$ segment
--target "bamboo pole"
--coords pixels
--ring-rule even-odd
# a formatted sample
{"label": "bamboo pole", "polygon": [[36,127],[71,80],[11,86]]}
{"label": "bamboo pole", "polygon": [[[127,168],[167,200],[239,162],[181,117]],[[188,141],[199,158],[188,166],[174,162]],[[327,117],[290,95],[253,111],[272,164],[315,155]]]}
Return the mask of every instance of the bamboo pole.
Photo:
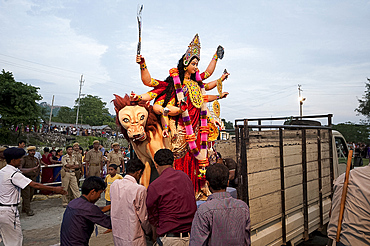
{"label": "bamboo pole", "polygon": [[336,237],[336,242],[339,242],[340,240],[340,236],[341,228],[343,217],[345,205],[346,198],[349,180],[349,176],[352,158],[353,152],[353,150],[349,150],[349,154],[348,155],[346,172],[343,187],[341,200],[339,217],[338,222],[337,232]]}

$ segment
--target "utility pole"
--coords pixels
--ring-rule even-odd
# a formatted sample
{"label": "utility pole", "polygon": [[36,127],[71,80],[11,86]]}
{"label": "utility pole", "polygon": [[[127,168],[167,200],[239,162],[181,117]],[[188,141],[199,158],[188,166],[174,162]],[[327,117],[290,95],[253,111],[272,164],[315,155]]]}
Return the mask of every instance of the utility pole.
{"label": "utility pole", "polygon": [[301,85],[298,84],[299,97],[298,97],[300,108],[299,113],[300,111],[300,118],[302,121],[302,117],[303,113],[302,114],[303,108],[303,101],[307,100],[305,99],[307,98],[303,98],[301,94],[301,93],[303,90],[301,89]]}
{"label": "utility pole", "polygon": [[47,130],[50,130],[51,121],[53,108],[54,100],[54,95],[53,95],[51,108],[49,120],[49,129]]}
{"label": "utility pole", "polygon": [[79,111],[80,103],[81,91],[83,84],[85,81],[83,79],[83,75],[81,75],[79,90],[79,94],[78,98],[77,109],[76,124],[76,128],[77,130],[78,120]]}

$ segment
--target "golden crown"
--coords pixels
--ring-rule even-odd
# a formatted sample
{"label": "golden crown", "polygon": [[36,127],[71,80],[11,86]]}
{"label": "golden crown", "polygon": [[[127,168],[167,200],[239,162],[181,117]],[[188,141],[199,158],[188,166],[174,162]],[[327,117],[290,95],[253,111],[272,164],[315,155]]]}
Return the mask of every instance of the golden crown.
{"label": "golden crown", "polygon": [[185,54],[184,60],[183,62],[184,66],[188,66],[191,60],[194,56],[200,60],[200,40],[198,34],[196,34],[193,39],[189,45],[187,50]]}

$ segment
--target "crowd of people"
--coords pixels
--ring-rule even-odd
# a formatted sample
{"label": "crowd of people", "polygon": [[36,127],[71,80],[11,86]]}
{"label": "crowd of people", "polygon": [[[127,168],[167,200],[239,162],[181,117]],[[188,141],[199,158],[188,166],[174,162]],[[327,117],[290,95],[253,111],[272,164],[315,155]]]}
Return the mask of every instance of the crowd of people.
{"label": "crowd of people", "polygon": [[97,129],[92,127],[88,127],[88,124],[85,128],[82,126],[76,126],[72,124],[66,126],[65,124],[63,125],[52,124],[50,125],[41,123],[37,126],[38,125],[21,125],[17,126],[11,129],[15,131],[42,133],[60,133],[65,135],[80,136],[94,136],[103,137],[116,136],[117,133],[114,131],[101,129]]}
{"label": "crowd of people", "polygon": [[[0,233],[5,245],[22,245],[22,235],[19,217],[18,207],[21,195],[19,191],[28,189],[28,197],[32,197],[32,188],[44,190],[62,194],[62,203],[66,207],[61,227],[60,238],[61,245],[87,245],[96,223],[112,231],[114,245],[147,245],[147,240],[152,239],[155,245],[250,245],[250,232],[249,209],[246,203],[231,196],[226,190],[229,183],[230,170],[224,164],[216,163],[208,168],[206,174],[207,183],[212,195],[208,197],[208,201],[200,205],[196,201],[193,186],[189,177],[183,172],[173,168],[174,158],[172,152],[168,149],[160,149],[154,156],[156,168],[160,176],[149,185],[148,189],[138,183],[146,166],[138,159],[132,159],[127,162],[125,167],[119,145],[113,143],[113,149],[107,157],[108,173],[105,180],[100,177],[104,158],[98,141],[95,141],[92,149],[85,154],[85,159],[87,174],[81,188],[81,197],[75,171],[82,170],[82,157],[78,143],[66,148],[67,153],[61,157],[62,167],[62,187],[46,186],[33,181],[40,170],[40,164],[35,156],[35,148],[31,146],[27,147],[27,155],[23,148],[8,148],[0,152],[0,157],[5,158],[7,165],[0,170],[0,209],[7,210],[7,215],[0,213]],[[100,208],[94,205],[105,190],[106,206]],[[40,158],[52,161],[55,155],[50,152]],[[27,204],[30,200],[23,199],[22,209],[26,208],[32,211]],[[122,165],[121,175],[117,168]]]}

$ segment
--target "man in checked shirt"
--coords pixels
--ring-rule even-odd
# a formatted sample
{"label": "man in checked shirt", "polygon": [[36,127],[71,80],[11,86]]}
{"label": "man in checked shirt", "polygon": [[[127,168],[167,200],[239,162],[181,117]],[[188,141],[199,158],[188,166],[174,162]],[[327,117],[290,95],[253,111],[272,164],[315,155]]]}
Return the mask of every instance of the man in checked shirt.
{"label": "man in checked shirt", "polygon": [[232,198],[230,194],[225,190],[228,184],[229,174],[228,168],[222,164],[217,163],[208,167],[206,173],[206,179],[210,190],[213,194],[208,197],[207,202],[201,204],[194,216],[190,236],[190,246],[205,245],[250,245],[250,215],[248,205],[244,202],[240,200]]}

